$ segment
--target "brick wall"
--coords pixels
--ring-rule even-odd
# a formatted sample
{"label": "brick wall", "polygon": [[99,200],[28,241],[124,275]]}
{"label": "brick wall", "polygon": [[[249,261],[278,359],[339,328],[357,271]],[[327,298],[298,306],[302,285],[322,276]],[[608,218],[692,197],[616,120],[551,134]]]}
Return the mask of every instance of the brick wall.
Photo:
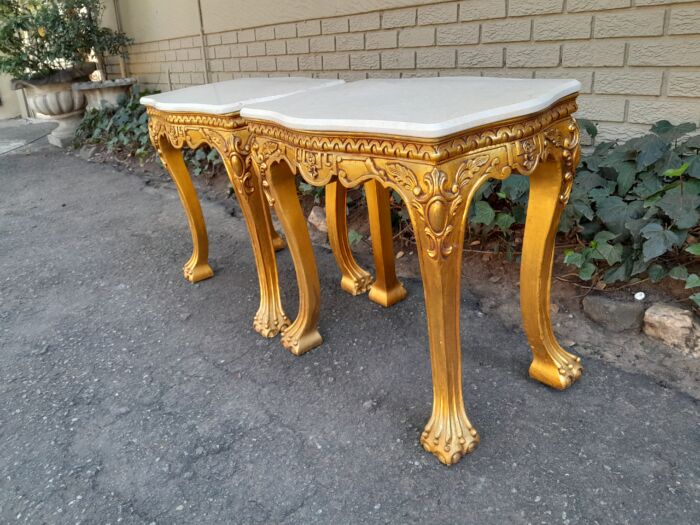
{"label": "brick wall", "polygon": [[[603,137],[625,137],[645,131],[650,123],[660,119],[700,122],[700,2],[675,0],[470,0],[426,5],[207,34],[205,38],[206,63],[211,82],[249,76],[299,75],[354,80],[365,78],[470,75],[539,78],[576,78],[583,84],[579,115],[599,122]],[[148,87],[163,90],[204,83],[205,64],[199,35],[136,44],[130,49],[129,72]]]}

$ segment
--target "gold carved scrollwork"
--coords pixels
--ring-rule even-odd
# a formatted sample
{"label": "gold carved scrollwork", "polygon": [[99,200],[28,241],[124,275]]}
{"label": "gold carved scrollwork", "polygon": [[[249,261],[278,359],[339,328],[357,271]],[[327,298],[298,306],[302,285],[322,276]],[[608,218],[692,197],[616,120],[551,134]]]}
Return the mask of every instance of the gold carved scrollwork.
{"label": "gold carved scrollwork", "polygon": [[[467,418],[462,399],[459,319],[461,252],[468,204],[480,184],[489,178],[504,179],[514,171],[531,177],[531,198],[539,202],[528,215],[521,271],[521,296],[525,330],[533,352],[532,377],[555,388],[566,388],[582,374],[579,360],[559,347],[551,327],[549,298],[554,242],[559,215],[569,198],[579,154],[579,132],[572,115],[577,108],[573,95],[538,114],[499,123],[436,140],[297,131],[263,121],[249,121],[249,129],[253,137],[252,155],[264,174],[263,185],[277,195],[295,195],[295,189],[280,172],[270,175],[271,163],[284,162],[310,184],[320,186],[335,180],[348,188],[370,181],[397,190],[408,207],[416,235],[425,294],[434,388],[433,413],[421,437],[421,444],[444,463],[451,464],[473,450],[479,441],[478,434]],[[307,302],[299,302],[310,312],[286,335],[299,339],[309,331],[316,313]],[[313,254],[310,246],[296,255],[295,266],[312,266]],[[314,297],[317,278],[312,279],[297,267],[298,276],[306,280],[306,298]],[[306,234],[306,227],[301,214],[297,213],[298,230]],[[284,197],[288,208],[294,199]]]}
{"label": "gold carved scrollwork", "polygon": [[414,209],[424,225],[429,244],[427,251],[429,257],[437,259],[449,256],[454,251],[454,243],[462,240],[452,239],[455,219],[459,218],[464,209],[466,194],[465,190],[474,180],[487,174],[500,162],[500,158],[485,154],[465,159],[458,167],[456,172],[448,172],[436,167],[429,169],[419,177],[409,166],[396,162],[387,162],[382,170],[370,158],[365,164],[371,172],[392,186],[399,188],[409,206]]}
{"label": "gold carved scrollwork", "polygon": [[240,189],[248,195],[255,191],[255,185],[252,179],[252,175],[245,164],[249,151],[248,145],[243,136],[246,124],[244,120],[236,116],[224,116],[162,112],[148,107],[149,119],[149,132],[153,143],[160,154],[160,147],[157,139],[163,135],[174,148],[179,149],[185,146],[194,149],[205,144],[217,150],[221,156],[227,159],[233,168],[232,174],[240,185]]}
{"label": "gold carved scrollwork", "polygon": [[580,132],[574,119],[570,118],[564,125],[550,128],[544,132],[544,144],[541,156],[543,160],[553,157],[559,156],[563,167],[563,177],[562,188],[559,198],[560,204],[565,205],[568,203],[573,185],[575,170],[580,158]]}
{"label": "gold carved scrollwork", "polygon": [[575,98],[569,98],[536,115],[492,126],[457,134],[435,141],[431,140],[390,137],[376,137],[336,133],[332,135],[298,131],[262,121],[249,121],[249,130],[254,135],[304,151],[333,152],[342,155],[358,155],[364,157],[380,157],[421,161],[434,164],[465,155],[478,150],[525,139],[536,135],[575,112],[577,108]]}

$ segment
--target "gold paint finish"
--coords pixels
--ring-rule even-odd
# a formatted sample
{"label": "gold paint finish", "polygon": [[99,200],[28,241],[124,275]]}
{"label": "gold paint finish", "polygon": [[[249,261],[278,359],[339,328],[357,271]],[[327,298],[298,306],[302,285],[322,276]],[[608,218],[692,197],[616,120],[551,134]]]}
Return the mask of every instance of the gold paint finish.
{"label": "gold paint finish", "polygon": [[[192,275],[191,281],[196,282],[201,274],[210,277],[213,273],[207,262],[207,238],[206,229],[200,206],[190,177],[179,150],[186,146],[193,148],[206,144],[217,150],[221,157],[231,184],[240,204],[250,235],[257,268],[260,288],[260,304],[253,323],[254,329],[265,337],[273,337],[290,324],[282,308],[276,263],[272,224],[269,209],[262,195],[259,179],[251,174],[246,168],[248,131],[243,120],[236,115],[218,116],[162,112],[148,107],[150,136],[167,169],[175,181],[186,213],[192,234],[194,248],[192,257],[185,267],[185,276]],[[284,243],[278,236],[278,246],[283,247]]]}
{"label": "gold paint finish", "polygon": [[[180,150],[186,146],[194,149],[205,143],[219,152],[243,212],[250,235],[257,267],[261,294],[260,305],[253,322],[254,329],[265,337],[274,337],[290,324],[282,309],[274,251],[286,248],[286,243],[273,228],[268,204],[260,186],[260,180],[248,164],[249,148],[249,134],[246,121],[237,114],[217,115],[167,112],[148,107],[150,137],[164,165],[174,180],[189,223],[193,244],[193,254],[183,268],[185,278],[194,283],[214,275],[208,263],[208,241],[205,223],[195,189]],[[342,286],[346,291],[360,293],[368,289],[372,281],[371,276],[357,265],[350,250],[345,216],[336,220],[335,209],[332,205],[333,218],[329,220],[329,238],[341,272],[344,277]],[[321,343],[321,338],[315,328],[318,318],[318,312],[313,316],[309,310],[310,317],[305,323],[315,326],[313,330],[307,330],[297,322],[283,339],[285,346],[298,355]],[[385,255],[381,262],[392,267],[382,271],[393,276],[393,253],[391,258]],[[318,298],[308,303],[318,309]],[[379,211],[373,209],[372,214],[381,215]],[[382,213],[389,214],[388,208]],[[343,198],[346,191],[343,187]],[[390,228],[388,234],[391,240]]]}
{"label": "gold paint finish", "polygon": [[376,269],[376,280],[370,287],[368,296],[370,300],[384,307],[388,307],[406,298],[406,291],[397,278],[395,270],[395,262],[393,248],[393,234],[391,224],[391,218],[389,194],[388,190],[375,180],[368,180],[364,185],[369,215],[370,234]]}
{"label": "gold paint finish", "polygon": [[346,207],[347,203],[347,189],[337,182],[331,182],[325,187],[326,207],[326,218],[328,226],[328,235],[330,244],[338,265],[341,270],[341,289],[352,295],[357,295],[368,291],[372,283],[372,276],[358,265],[353,256],[348,237],[344,235],[338,235],[338,233],[347,231]]}
{"label": "gold paint finish", "polygon": [[[296,131],[262,121],[247,122],[253,138],[250,157],[282,222],[296,268],[300,295],[299,317],[285,333],[283,343],[295,353],[303,353],[321,342],[317,331],[319,283],[311,245],[295,191],[294,174],[300,175],[307,183],[318,186],[330,185],[337,226],[341,196],[337,184],[350,188],[366,183],[373,232],[374,249],[383,263],[378,262],[378,279],[385,290],[398,290],[393,275],[393,255],[387,235],[385,196],[378,189],[390,188],[399,193],[407,207],[415,234],[424,288],[429,337],[434,398],[432,414],[419,441],[444,464],[453,464],[476,448],[480,438],[467,417],[463,402],[459,319],[461,260],[469,205],[478,187],[489,178],[506,179],[514,170],[531,178],[530,200],[524,238],[521,274],[521,304],[524,326],[533,355],[530,376],[558,390],[570,386],[582,373],[580,359],[562,349],[553,335],[550,317],[550,291],[555,235],[559,218],[569,197],[579,153],[579,131],[572,115],[576,109],[575,97],[568,97],[539,113],[432,141],[402,137]],[[390,305],[393,292],[375,294]]]}

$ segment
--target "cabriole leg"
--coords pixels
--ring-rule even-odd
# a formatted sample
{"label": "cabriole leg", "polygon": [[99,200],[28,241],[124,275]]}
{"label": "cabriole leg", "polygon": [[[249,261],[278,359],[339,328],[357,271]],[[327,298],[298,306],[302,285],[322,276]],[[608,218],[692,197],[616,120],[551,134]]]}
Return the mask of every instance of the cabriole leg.
{"label": "cabriole leg", "polygon": [[263,195],[259,177],[251,173],[243,174],[243,163],[236,159],[230,160],[222,154],[226,170],[239,202],[246,222],[252,245],[258,275],[260,291],[260,305],[253,322],[254,329],[264,337],[274,337],[290,324],[282,308],[275,254],[272,237],[274,230],[271,223],[269,207]]}
{"label": "cabriole leg", "polygon": [[174,181],[188,221],[193,243],[193,251],[191,257],[185,264],[183,268],[184,277],[191,282],[197,282],[213,276],[213,271],[208,262],[208,240],[205,222],[197,195],[188,170],[183,158],[182,151],[173,147],[165,137],[161,137],[158,143],[161,160]]}
{"label": "cabriole leg", "polygon": [[341,288],[352,296],[367,292],[372,282],[372,276],[358,265],[353,256],[349,241],[346,215],[347,189],[336,180],[327,184],[325,188],[326,204],[326,217],[328,228],[328,235],[330,244],[339,269],[341,273]]}
{"label": "cabriole leg", "polygon": [[467,417],[463,401],[459,318],[462,245],[465,225],[465,207],[463,203],[450,212],[450,203],[443,199],[428,195],[415,205],[407,201],[416,239],[424,290],[430,349],[433,387],[433,401],[432,414],[419,441],[426,450],[434,454],[443,463],[448,465],[456,463],[465,455],[473,451],[479,443],[479,435]]}
{"label": "cabriole leg", "polygon": [[320,312],[320,284],[312,247],[305,219],[298,198],[295,178],[285,163],[276,163],[269,168],[267,182],[277,216],[282,224],[289,249],[294,262],[299,292],[299,308],[297,317],[291,325],[284,330],[281,338],[283,346],[296,355],[300,355],[321,344],[322,339],[317,329]]}
{"label": "cabriole leg", "polygon": [[566,200],[564,186],[574,173],[565,174],[569,179],[565,179],[563,163],[553,160],[541,162],[534,173],[530,177],[530,191],[523,245],[520,280],[521,309],[524,327],[533,356],[533,360],[529,370],[530,377],[557,389],[565,389],[580,377],[582,373],[580,358],[565,351],[558,343],[553,332],[550,317],[550,299],[555,237],[559,222]]}
{"label": "cabriole leg", "polygon": [[364,185],[369,217],[371,239],[376,269],[376,278],[369,291],[369,299],[382,306],[388,307],[404,299],[407,293],[405,289],[396,277],[395,262],[393,247],[393,234],[391,224],[391,218],[389,192],[378,181],[370,180]]}

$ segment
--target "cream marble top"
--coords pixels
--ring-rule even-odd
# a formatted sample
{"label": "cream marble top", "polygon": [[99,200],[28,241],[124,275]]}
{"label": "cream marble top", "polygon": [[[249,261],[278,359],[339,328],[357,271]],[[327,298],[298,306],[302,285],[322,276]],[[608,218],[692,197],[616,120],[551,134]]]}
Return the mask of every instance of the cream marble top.
{"label": "cream marble top", "polygon": [[440,77],[434,78],[364,80],[331,87],[315,92],[312,97],[304,94],[248,105],[242,109],[241,115],[246,118],[273,122],[295,130],[384,134],[423,138],[437,138],[496,122],[535,113],[545,109],[561,98],[578,92],[582,85],[576,80],[538,79],[516,79],[473,77]]}
{"label": "cream marble top", "polygon": [[257,102],[269,101],[282,97],[314,89],[342,84],[343,80],[331,80],[294,77],[276,77],[272,78],[249,78],[239,79],[195,86],[163,93],[141,97],[140,103],[163,111],[176,112],[190,112],[210,114],[226,114],[239,112],[244,105]]}

